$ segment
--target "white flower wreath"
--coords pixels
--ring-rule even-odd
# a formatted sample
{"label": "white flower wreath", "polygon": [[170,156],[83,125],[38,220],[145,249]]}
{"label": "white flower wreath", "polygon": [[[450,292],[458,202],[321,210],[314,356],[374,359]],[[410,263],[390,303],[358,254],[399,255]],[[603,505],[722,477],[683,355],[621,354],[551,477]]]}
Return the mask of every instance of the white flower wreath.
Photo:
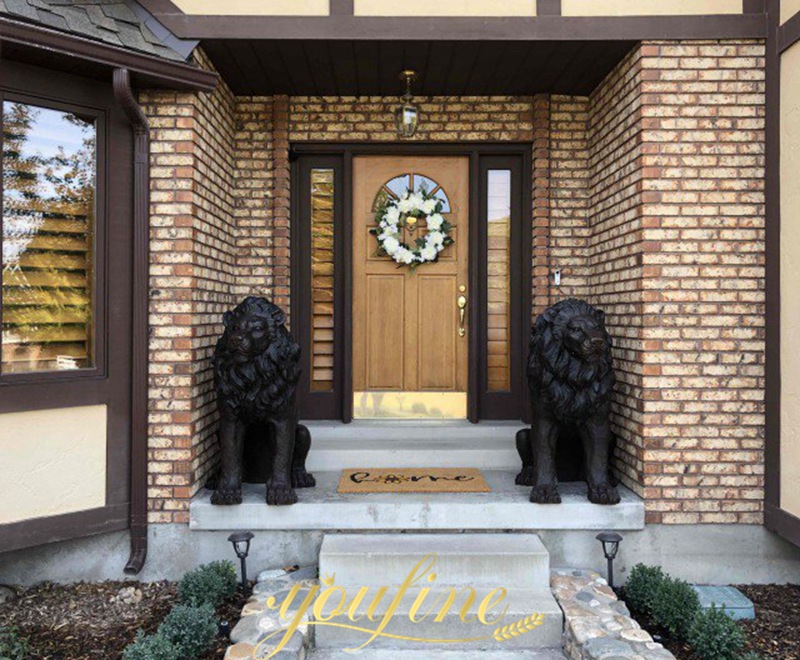
{"label": "white flower wreath", "polygon": [[[400,265],[407,265],[414,269],[421,264],[436,262],[440,254],[446,246],[455,243],[450,234],[452,226],[442,215],[443,201],[429,194],[425,189],[416,192],[408,191],[398,199],[391,199],[376,212],[377,227],[371,230],[378,242],[378,253],[387,255]],[[402,241],[403,230],[407,227],[413,230],[421,219],[425,221],[427,232],[424,237],[415,238],[415,248]]]}

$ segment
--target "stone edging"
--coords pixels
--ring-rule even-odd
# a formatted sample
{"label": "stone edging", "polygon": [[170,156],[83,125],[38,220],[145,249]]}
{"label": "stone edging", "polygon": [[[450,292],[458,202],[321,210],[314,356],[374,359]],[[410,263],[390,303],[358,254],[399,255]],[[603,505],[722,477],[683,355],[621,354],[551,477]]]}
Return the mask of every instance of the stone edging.
{"label": "stone edging", "polygon": [[[302,588],[297,594],[289,611],[296,610],[308,594],[308,589],[318,584],[318,566],[309,566],[293,572],[277,569],[264,571],[259,574],[252,595],[242,610],[242,617],[233,629],[230,636],[233,643],[226,651],[225,660],[250,660],[268,655],[278,644],[283,635],[277,636],[262,646],[258,646],[269,634],[284,627],[277,610],[269,610],[266,605],[269,598],[274,596],[277,603],[281,603],[292,587],[299,583]],[[313,626],[308,625],[308,613],[306,613],[293,636],[282,650],[274,656],[275,660],[304,660],[313,641]]]}
{"label": "stone edging", "polygon": [[604,578],[594,571],[571,569],[552,569],[551,574],[551,589],[564,614],[564,653],[572,660],[602,660],[608,658],[631,660],[675,660],[674,655],[654,640],[632,617],[625,603],[619,600]]}

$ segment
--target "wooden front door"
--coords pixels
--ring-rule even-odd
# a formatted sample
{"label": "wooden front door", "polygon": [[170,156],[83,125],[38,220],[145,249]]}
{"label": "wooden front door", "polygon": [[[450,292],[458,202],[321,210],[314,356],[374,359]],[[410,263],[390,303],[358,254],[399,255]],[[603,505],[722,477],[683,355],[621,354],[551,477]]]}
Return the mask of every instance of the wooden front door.
{"label": "wooden front door", "polygon": [[[361,156],[353,159],[352,280],[352,315],[353,413],[356,418],[455,419],[467,417],[469,318],[470,293],[468,289],[469,221],[469,157]],[[413,271],[407,266],[399,267],[389,256],[377,254],[377,241],[369,231],[376,226],[376,208],[386,196],[400,196],[406,189],[417,190],[422,188],[444,200],[443,216],[454,226],[451,233],[455,242],[444,250],[436,263],[423,264]],[[425,227],[421,226],[413,233],[406,229],[405,243],[412,244],[417,236],[424,235]],[[461,296],[466,300],[466,309],[458,307]]]}

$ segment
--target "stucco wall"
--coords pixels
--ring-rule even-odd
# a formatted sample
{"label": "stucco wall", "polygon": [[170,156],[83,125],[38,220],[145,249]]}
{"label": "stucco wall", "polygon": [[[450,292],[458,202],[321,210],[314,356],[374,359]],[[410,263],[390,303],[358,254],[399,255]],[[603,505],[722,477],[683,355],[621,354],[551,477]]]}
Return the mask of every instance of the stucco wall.
{"label": "stucco wall", "polygon": [[743,10],[742,0],[562,0],[562,16],[645,16],[668,15],[698,15],[741,14]]}
{"label": "stucco wall", "polygon": [[785,23],[787,21],[799,12],[800,12],[800,0],[781,0],[780,5],[780,19],[781,23]]}
{"label": "stucco wall", "polygon": [[781,343],[781,463],[780,506],[795,515],[800,517],[800,365],[795,337],[800,326],[800,297],[797,292],[800,281],[800,187],[797,182],[800,169],[800,87],[797,83],[800,72],[800,42],[784,52],[781,61],[781,160],[780,164],[781,202],[780,268],[781,274],[781,335],[784,339]]}
{"label": "stucco wall", "polygon": [[393,0],[354,0],[354,15],[359,16],[492,16],[536,16],[537,0],[439,0],[435,3],[428,0],[404,0],[400,2]]}
{"label": "stucco wall", "polygon": [[173,0],[178,7],[187,14],[210,15],[266,15],[325,16],[329,14],[329,0],[239,0],[224,2],[217,0]]}
{"label": "stucco wall", "polygon": [[56,409],[3,414],[0,418],[0,524],[97,508],[105,505],[106,483],[107,409],[105,405]]}

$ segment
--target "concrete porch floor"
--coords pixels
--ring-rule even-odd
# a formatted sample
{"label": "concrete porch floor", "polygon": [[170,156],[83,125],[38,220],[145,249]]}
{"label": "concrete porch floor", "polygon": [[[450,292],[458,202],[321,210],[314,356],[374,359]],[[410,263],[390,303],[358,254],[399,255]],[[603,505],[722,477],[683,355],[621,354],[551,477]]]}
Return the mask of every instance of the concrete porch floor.
{"label": "concrete porch floor", "polygon": [[[286,507],[266,506],[264,485],[245,484],[242,504],[228,507],[210,505],[211,490],[202,489],[190,504],[190,529],[195,530],[232,530],[236,529],[263,530],[432,530],[636,530],[644,528],[644,502],[631,491],[620,486],[622,501],[613,507],[591,504],[586,498],[586,485],[582,483],[560,484],[562,503],[558,505],[539,505],[528,502],[529,487],[514,485],[515,470],[483,470],[484,476],[492,491],[488,493],[396,494],[340,494],[336,491],[341,471],[315,472],[317,488],[298,490],[299,503]],[[364,467],[359,463],[352,463],[347,467]]]}

